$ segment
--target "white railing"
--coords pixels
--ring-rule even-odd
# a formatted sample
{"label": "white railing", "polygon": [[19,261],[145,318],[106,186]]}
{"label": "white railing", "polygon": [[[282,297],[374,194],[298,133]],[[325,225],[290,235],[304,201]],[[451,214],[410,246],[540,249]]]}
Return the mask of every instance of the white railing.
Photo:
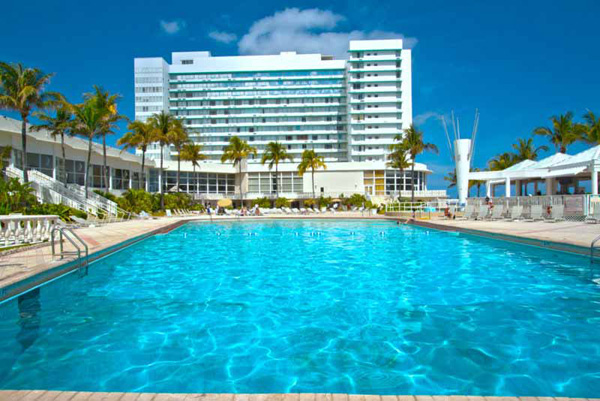
{"label": "white railing", "polygon": [[438,200],[422,202],[395,202],[384,205],[386,213],[409,213],[407,214],[417,213],[421,214],[426,213],[438,213],[443,212],[446,208],[457,204],[456,200]]}
{"label": "white railing", "polygon": [[34,215],[30,216],[20,215],[10,215],[6,216],[0,216],[0,246],[4,247],[32,243],[43,242],[49,240],[52,230],[58,221],[59,217],[55,215]]}
{"label": "white railing", "polygon": [[[32,186],[36,191],[38,199],[42,202],[46,202],[65,205],[85,212],[97,216],[104,216],[106,222],[118,220],[118,217],[125,219],[131,218],[132,214],[118,207],[116,203],[105,198],[89,190],[87,199],[83,188],[75,184],[67,186],[51,177],[43,173],[36,170],[28,170],[28,176]],[[11,177],[22,179],[22,170],[12,166],[6,167],[6,174]]]}

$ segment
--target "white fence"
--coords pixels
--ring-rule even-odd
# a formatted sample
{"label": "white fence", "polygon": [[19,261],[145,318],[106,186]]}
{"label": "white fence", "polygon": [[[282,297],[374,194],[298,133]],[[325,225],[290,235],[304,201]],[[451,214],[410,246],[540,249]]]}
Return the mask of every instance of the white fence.
{"label": "white fence", "polygon": [[57,215],[34,215],[30,216],[24,215],[10,215],[6,216],[0,216],[0,247],[12,246],[22,244],[41,242],[49,240],[52,229],[56,224],[59,218]]}

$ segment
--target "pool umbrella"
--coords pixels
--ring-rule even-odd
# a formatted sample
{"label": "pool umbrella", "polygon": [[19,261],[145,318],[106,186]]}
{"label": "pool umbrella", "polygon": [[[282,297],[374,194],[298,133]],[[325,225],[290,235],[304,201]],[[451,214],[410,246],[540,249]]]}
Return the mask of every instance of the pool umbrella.
{"label": "pool umbrella", "polygon": [[228,207],[232,205],[232,200],[227,198],[225,198],[218,201],[217,204],[220,207]]}

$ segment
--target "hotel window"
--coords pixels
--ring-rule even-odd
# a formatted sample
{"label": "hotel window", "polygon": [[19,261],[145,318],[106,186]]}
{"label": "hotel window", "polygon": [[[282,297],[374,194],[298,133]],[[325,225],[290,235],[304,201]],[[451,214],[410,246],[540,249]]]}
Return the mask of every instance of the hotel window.
{"label": "hotel window", "polygon": [[193,64],[193,60],[182,60],[182,64],[184,65],[188,65]]}
{"label": "hotel window", "polygon": [[90,166],[91,180],[91,186],[95,188],[105,188],[104,182],[103,165],[94,165],[94,164]]}
{"label": "hotel window", "polygon": [[85,185],[85,162],[81,161],[76,161],[67,159],[66,162],[67,183],[74,183],[80,185]]}

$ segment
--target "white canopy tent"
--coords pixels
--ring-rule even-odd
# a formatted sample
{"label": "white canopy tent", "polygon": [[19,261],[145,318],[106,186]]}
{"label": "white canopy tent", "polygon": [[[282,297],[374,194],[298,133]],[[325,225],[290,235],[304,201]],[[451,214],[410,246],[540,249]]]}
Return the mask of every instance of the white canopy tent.
{"label": "white canopy tent", "polygon": [[491,186],[504,183],[506,196],[511,197],[511,182],[515,183],[515,195],[521,196],[521,183],[534,182],[537,190],[537,182],[545,181],[546,195],[555,195],[557,189],[556,180],[561,178],[563,182],[570,182],[577,193],[579,181],[591,179],[591,191],[593,195],[598,195],[598,173],[600,169],[600,145],[574,155],[558,153],[539,161],[525,160],[504,170],[496,171],[468,172],[468,180],[486,181],[486,195],[491,197]]}

